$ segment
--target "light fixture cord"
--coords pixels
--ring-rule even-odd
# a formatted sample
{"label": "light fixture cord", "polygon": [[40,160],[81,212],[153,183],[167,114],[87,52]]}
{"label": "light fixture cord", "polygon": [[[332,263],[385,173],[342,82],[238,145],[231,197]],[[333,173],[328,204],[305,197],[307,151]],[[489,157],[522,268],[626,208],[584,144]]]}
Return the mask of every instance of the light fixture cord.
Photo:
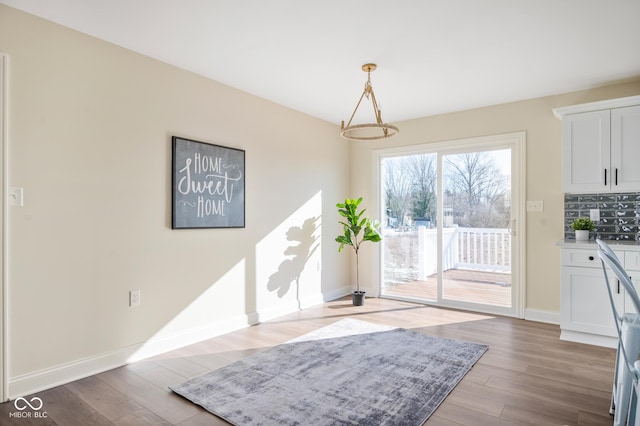
{"label": "light fixture cord", "polygon": [[[367,82],[365,83],[365,87],[363,92],[349,120],[346,127],[349,127],[360,105],[362,100],[366,96],[368,100],[371,93],[371,98],[377,123],[382,125],[381,112],[378,106],[372,86],[370,76],[371,71],[370,69],[367,71],[368,75]],[[386,137],[388,132],[387,128],[383,128],[383,131]]]}

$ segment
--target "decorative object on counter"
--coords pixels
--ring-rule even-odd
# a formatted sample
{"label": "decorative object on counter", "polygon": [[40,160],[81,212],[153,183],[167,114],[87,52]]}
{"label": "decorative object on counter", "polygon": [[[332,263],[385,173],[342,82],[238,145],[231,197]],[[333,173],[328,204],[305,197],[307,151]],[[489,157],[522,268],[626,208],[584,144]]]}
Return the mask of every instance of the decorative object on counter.
{"label": "decorative object on counter", "polygon": [[571,226],[575,231],[575,237],[577,241],[585,241],[589,239],[589,232],[595,229],[595,225],[593,221],[592,221],[587,217],[579,217],[574,220]]}
{"label": "decorative object on counter", "polygon": [[[358,206],[362,201],[362,197],[356,200],[347,198],[344,203],[340,203],[336,204],[339,213],[342,217],[346,218],[346,222],[340,221],[339,223],[343,225],[344,234],[336,237],[335,240],[340,244],[338,250],[340,253],[347,244],[354,249],[356,257],[356,290],[352,294],[353,306],[360,306],[364,304],[365,291],[360,291],[359,282],[359,269],[358,256],[361,243],[365,241],[377,242],[381,241],[381,236],[379,232],[379,223],[363,216],[366,210],[366,208],[357,213]],[[364,233],[360,236],[361,231]]]}

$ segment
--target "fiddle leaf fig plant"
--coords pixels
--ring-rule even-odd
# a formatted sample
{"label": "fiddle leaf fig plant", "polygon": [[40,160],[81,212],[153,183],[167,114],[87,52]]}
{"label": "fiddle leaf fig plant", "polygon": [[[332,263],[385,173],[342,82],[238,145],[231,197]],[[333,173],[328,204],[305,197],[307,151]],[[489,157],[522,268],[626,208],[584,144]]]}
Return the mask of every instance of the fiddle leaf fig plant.
{"label": "fiddle leaf fig plant", "polygon": [[344,203],[335,204],[338,209],[338,213],[346,220],[338,222],[343,225],[344,234],[336,237],[335,239],[339,244],[338,251],[342,252],[345,246],[351,246],[355,252],[356,258],[356,292],[360,294],[359,279],[359,264],[358,255],[361,244],[366,241],[379,242],[382,238],[379,231],[380,226],[379,222],[363,216],[367,209],[363,209],[358,212],[358,206],[362,201],[362,197],[356,200],[347,198]]}
{"label": "fiddle leaf fig plant", "polygon": [[595,223],[592,221],[587,217],[579,217],[574,220],[574,221],[571,226],[573,230],[586,230],[591,231],[595,229]]}

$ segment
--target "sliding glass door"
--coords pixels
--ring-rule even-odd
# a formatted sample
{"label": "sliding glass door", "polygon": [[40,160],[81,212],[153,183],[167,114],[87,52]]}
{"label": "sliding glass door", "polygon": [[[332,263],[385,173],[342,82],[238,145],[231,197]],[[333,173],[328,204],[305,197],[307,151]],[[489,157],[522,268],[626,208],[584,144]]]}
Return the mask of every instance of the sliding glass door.
{"label": "sliding glass door", "polygon": [[381,164],[382,177],[381,188],[384,202],[382,251],[383,267],[381,293],[386,296],[399,296],[408,298],[423,299],[434,302],[438,300],[437,275],[437,223],[438,219],[437,200],[437,173],[438,155],[434,153],[423,153],[383,158]]}
{"label": "sliding glass door", "polygon": [[489,151],[470,151],[442,156],[443,171],[442,175],[444,216],[442,232],[443,241],[441,250],[442,268],[442,300],[497,306],[511,308],[512,301],[511,282],[511,234],[509,229],[511,218],[511,149]]}
{"label": "sliding glass door", "polygon": [[383,296],[480,311],[520,316],[521,295],[519,273],[514,275],[514,253],[518,254],[521,240],[516,232],[519,209],[514,209],[513,199],[520,200],[519,193],[514,198],[514,183],[525,178],[517,172],[515,180],[513,170],[520,170],[511,163],[514,158],[520,158],[520,145],[483,138],[462,143],[428,146],[408,152],[397,153],[387,152],[380,156],[380,203],[383,228],[383,238],[381,246],[381,292]]}

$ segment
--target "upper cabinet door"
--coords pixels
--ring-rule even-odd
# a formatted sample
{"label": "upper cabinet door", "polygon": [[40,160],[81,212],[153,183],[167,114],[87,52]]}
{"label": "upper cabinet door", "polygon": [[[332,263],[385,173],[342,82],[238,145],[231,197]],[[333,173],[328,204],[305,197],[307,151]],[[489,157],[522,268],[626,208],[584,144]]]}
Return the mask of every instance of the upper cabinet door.
{"label": "upper cabinet door", "polygon": [[621,192],[634,192],[640,190],[640,106],[630,106],[632,107],[618,108],[611,110],[611,151],[612,191]]}
{"label": "upper cabinet door", "polygon": [[610,126],[610,110],[601,110],[568,115],[564,117],[562,122],[563,130],[563,192],[572,193],[606,192],[610,191],[611,185],[610,154],[611,139]]}

